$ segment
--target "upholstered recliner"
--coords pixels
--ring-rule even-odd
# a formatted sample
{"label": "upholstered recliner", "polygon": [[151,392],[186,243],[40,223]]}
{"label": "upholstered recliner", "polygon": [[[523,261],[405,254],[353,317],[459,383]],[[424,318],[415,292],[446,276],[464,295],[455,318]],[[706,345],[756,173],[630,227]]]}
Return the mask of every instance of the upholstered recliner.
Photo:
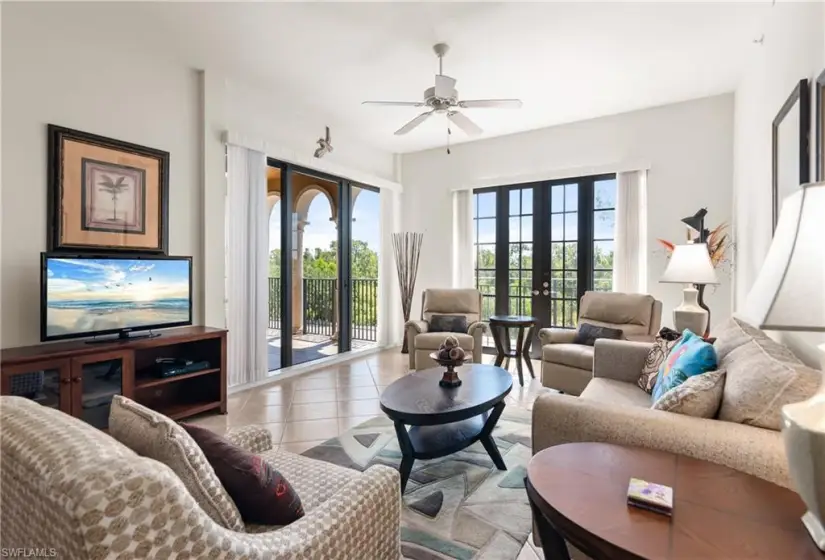
{"label": "upholstered recliner", "polygon": [[[580,301],[578,326],[584,323],[621,329],[625,340],[651,342],[659,330],[661,321],[662,304],[649,295],[612,292],[593,292],[587,291]],[[577,396],[582,392],[592,378],[594,347],[572,343],[577,333],[577,329],[566,329],[552,328],[539,330],[539,336],[542,346],[542,370],[541,379],[544,386]]]}
{"label": "upholstered recliner", "polygon": [[[452,335],[458,339],[460,347],[472,355],[472,362],[477,363],[481,362],[482,348],[482,336],[486,328],[486,324],[480,321],[481,315],[482,296],[477,289],[429,289],[423,291],[421,320],[409,320],[405,326],[409,352],[409,366],[411,370],[433,367],[437,365],[428,355],[437,350],[446,337]],[[468,329],[466,333],[430,332],[430,320],[433,315],[464,315],[467,319]]]}

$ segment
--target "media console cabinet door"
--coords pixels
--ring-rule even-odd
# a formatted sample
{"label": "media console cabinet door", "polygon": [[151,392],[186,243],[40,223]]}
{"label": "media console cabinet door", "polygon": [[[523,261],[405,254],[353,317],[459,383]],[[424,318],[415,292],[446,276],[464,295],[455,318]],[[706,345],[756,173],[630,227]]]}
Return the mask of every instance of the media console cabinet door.
{"label": "media console cabinet door", "polygon": [[130,350],[116,350],[82,357],[73,358],[71,362],[72,402],[73,415],[100,429],[107,429],[109,413],[114,395],[120,394],[128,397],[132,395],[134,376],[134,353]]}
{"label": "media console cabinet door", "polygon": [[58,409],[70,415],[72,409],[71,380],[71,361],[67,359],[58,359],[24,364],[8,365],[2,367],[2,387],[0,387],[0,394],[25,397],[45,406]]}

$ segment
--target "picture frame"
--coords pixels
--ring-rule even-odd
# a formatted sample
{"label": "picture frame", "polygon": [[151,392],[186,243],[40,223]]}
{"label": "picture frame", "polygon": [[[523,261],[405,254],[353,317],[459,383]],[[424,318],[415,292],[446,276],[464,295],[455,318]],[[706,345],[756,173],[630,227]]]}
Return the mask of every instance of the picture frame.
{"label": "picture frame", "polygon": [[802,79],[795,86],[772,122],[772,232],[775,232],[783,199],[810,180],[810,152],[809,141],[810,119],[810,91],[807,79]]}
{"label": "picture frame", "polygon": [[164,151],[51,124],[48,127],[48,251],[95,252],[107,251],[137,253],[168,254],[168,223],[169,153]]}
{"label": "picture frame", "polygon": [[816,116],[815,117],[815,136],[816,140],[815,149],[816,181],[825,181],[825,68],[817,78],[814,85],[815,91]]}

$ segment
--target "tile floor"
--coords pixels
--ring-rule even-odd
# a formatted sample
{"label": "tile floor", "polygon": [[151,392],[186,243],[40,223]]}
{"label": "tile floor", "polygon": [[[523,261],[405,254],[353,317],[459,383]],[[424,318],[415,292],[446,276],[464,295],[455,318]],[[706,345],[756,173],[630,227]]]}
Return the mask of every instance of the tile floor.
{"label": "tile floor", "polygon": [[[379,396],[383,389],[408,372],[408,355],[402,355],[397,348],[355,359],[345,364],[332,366],[289,379],[275,380],[271,384],[231,395],[228,400],[228,415],[205,415],[189,420],[221,433],[230,428],[249,425],[257,425],[268,429],[272,434],[275,447],[296,453],[300,453],[342,433],[361,423],[382,413],[379,406]],[[516,406],[531,410],[535,399],[543,388],[538,380],[530,379],[527,370],[524,388],[519,386],[514,361],[509,368],[514,378],[513,389],[506,399],[508,406]],[[541,556],[527,543],[517,560],[534,560]],[[485,355],[482,362],[492,363],[495,356]],[[540,372],[540,362],[533,360],[535,373]]]}

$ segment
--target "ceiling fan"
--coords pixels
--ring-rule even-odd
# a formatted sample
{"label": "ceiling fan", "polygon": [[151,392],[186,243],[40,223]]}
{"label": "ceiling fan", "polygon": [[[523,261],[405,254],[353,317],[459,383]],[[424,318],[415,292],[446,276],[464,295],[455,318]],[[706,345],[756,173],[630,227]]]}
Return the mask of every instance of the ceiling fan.
{"label": "ceiling fan", "polygon": [[400,136],[410,132],[436,113],[445,113],[448,119],[467,134],[472,136],[480,134],[484,131],[469,118],[458,110],[473,108],[521,108],[523,102],[518,99],[505,99],[459,100],[458,92],[455,88],[456,79],[443,74],[443,59],[450,47],[444,43],[439,43],[432,47],[439,60],[439,71],[435,78],[435,86],[426,89],[424,93],[424,100],[419,102],[399,101],[365,101],[361,104],[370,105],[424,107],[429,108],[393,133]]}

